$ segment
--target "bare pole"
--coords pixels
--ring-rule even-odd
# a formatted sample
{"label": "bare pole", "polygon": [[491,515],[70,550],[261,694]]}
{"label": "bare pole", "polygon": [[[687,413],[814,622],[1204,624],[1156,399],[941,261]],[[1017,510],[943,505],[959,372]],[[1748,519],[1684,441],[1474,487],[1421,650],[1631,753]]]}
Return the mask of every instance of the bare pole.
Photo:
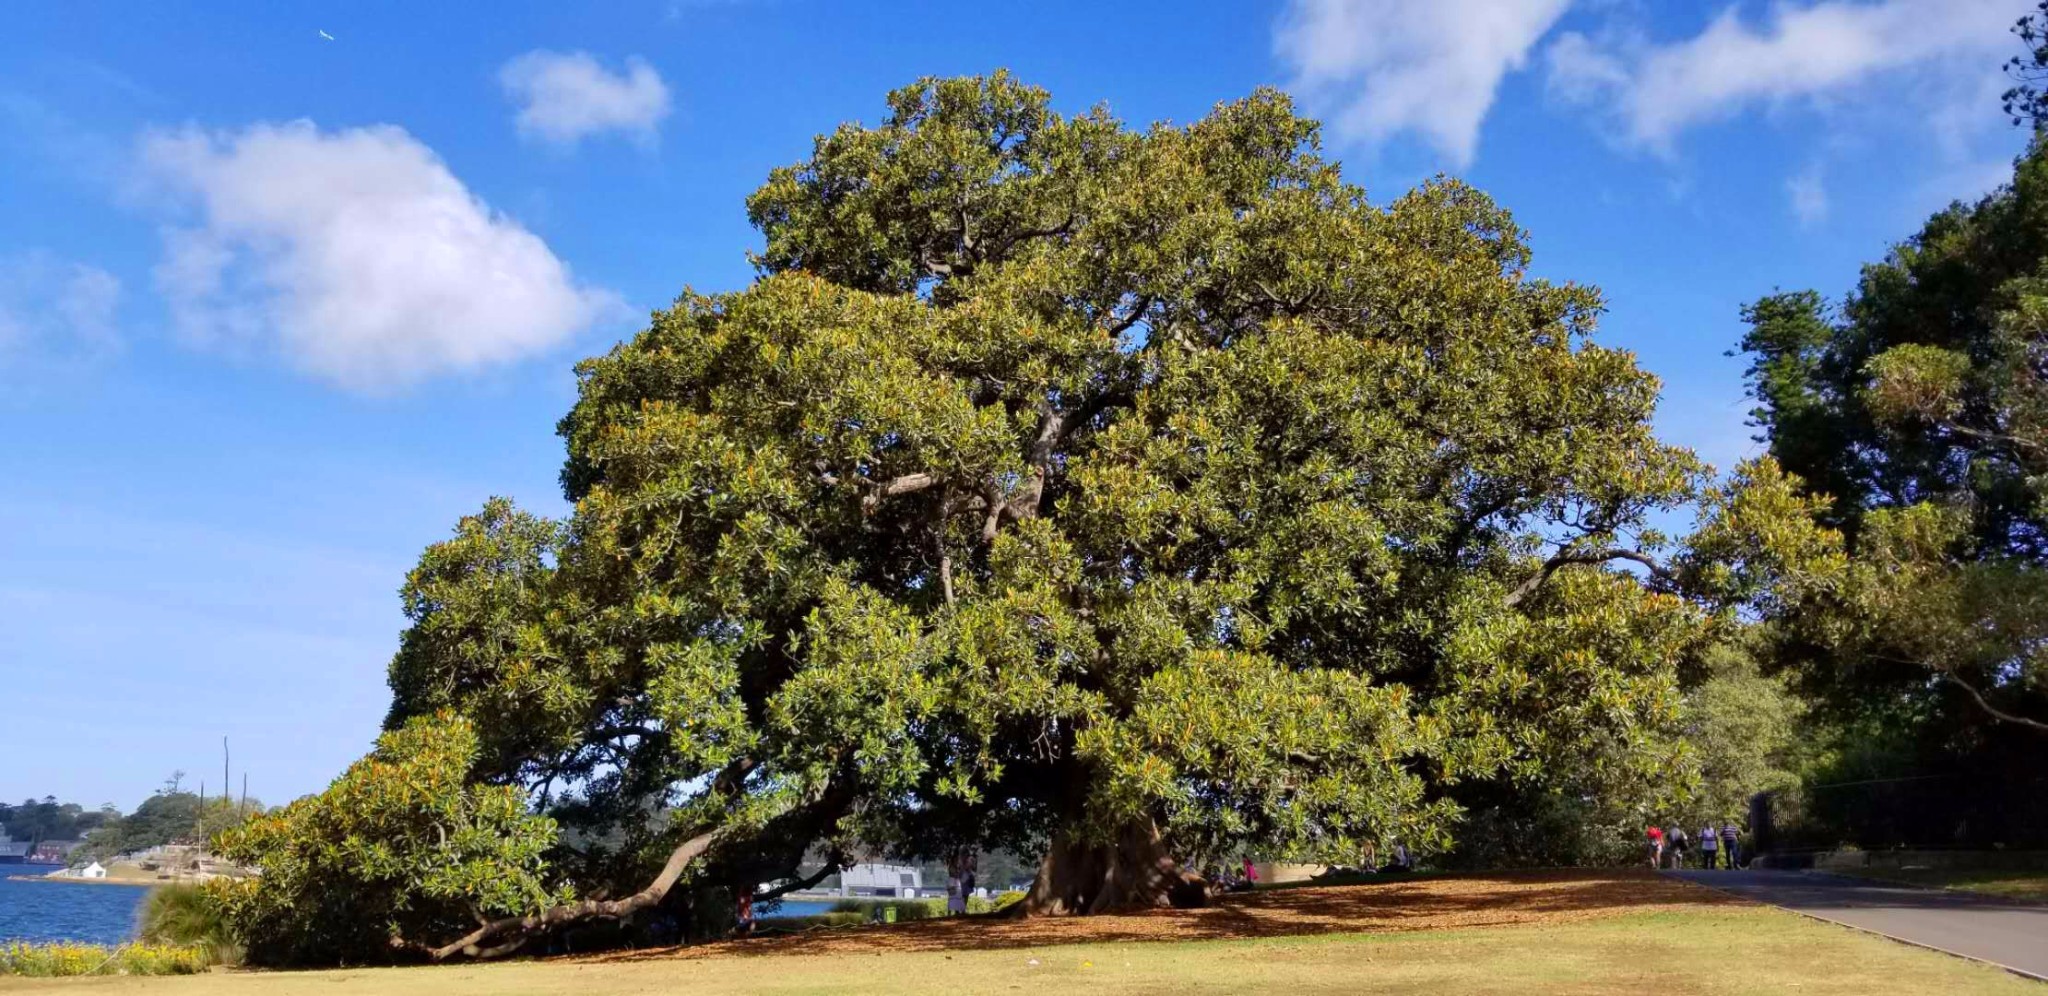
{"label": "bare pole", "polygon": [[223,745],[223,788],[222,797],[226,800],[231,784],[229,770],[229,754],[228,737],[224,735],[222,739]]}
{"label": "bare pole", "polygon": [[248,794],[248,777],[245,769],[242,785],[240,800],[237,806],[237,815],[240,816],[246,811]]}

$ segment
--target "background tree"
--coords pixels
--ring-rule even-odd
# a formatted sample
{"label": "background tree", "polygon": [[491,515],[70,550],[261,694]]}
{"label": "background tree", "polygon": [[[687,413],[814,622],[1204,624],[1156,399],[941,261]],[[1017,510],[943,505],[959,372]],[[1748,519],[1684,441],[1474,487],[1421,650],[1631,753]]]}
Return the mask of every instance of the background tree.
{"label": "background tree", "polygon": [[42,800],[26,799],[19,805],[0,803],[0,830],[14,841],[77,841],[110,819],[118,818],[119,813],[110,806],[90,811],[76,803],[59,803],[55,796],[45,796]]}
{"label": "background tree", "polygon": [[2048,119],[2048,90],[2044,90],[2044,83],[2048,83],[2048,2],[2041,2],[2035,11],[2024,16],[2014,25],[2013,32],[2023,44],[2024,53],[2009,60],[2005,68],[2014,85],[2003,93],[2004,109],[2016,125],[2029,124],[2037,128]]}
{"label": "background tree", "polygon": [[[1469,810],[1519,796],[1659,783],[1681,762],[1679,667],[1778,570],[1828,545],[1794,485],[1766,462],[1717,489],[1691,453],[1659,443],[1650,427],[1658,384],[1624,353],[1592,343],[1598,293],[1529,277],[1527,240],[1505,211],[1465,184],[1441,179],[1378,208],[1317,153],[1317,126],[1266,90],[1186,126],[1128,130],[1102,110],[1063,118],[1042,92],[1000,75],[921,82],[891,94],[887,119],[820,137],[807,161],[775,171],[747,205],[765,240],[755,285],[728,295],[685,294],[631,341],[579,366],[580,399],[561,425],[571,519],[553,524],[494,501],[425,554],[403,592],[411,624],[392,668],[394,730],[448,710],[474,731],[471,784],[524,793],[562,827],[542,880],[606,902],[530,903],[449,940],[453,917],[401,923],[402,947],[441,956],[497,954],[575,918],[697,911],[694,898],[793,877],[806,855],[886,852],[925,858],[975,848],[1044,853],[1027,907],[1044,914],[1166,902],[1182,856],[1236,852],[1352,860],[1366,841],[1440,851]],[[271,890],[307,832],[281,817],[239,849]],[[1649,527],[1656,514],[1700,507],[1705,528],[1683,545]]]}
{"label": "background tree", "polygon": [[1850,572],[1806,593],[1793,637],[1821,650],[1807,676],[1816,689],[1848,704],[1867,696],[1910,695],[1975,712],[1980,719],[2048,733],[2048,694],[2038,648],[2048,629],[2048,533],[2043,502],[2048,469],[2048,269],[2048,152],[2038,141],[2018,163],[2013,182],[1974,205],[1954,205],[1865,273],[1858,291],[1833,312],[1811,291],[1765,298],[1745,311],[1757,421],[1778,460],[1833,498],[1828,517],[1848,533],[1856,553]]}
{"label": "background tree", "polygon": [[1747,819],[1751,798],[1759,792],[1781,792],[1795,787],[1810,756],[1799,739],[1805,723],[1805,707],[1780,676],[1763,674],[1752,648],[1759,635],[1745,631],[1739,638],[1720,644],[1703,657],[1707,678],[1687,695],[1685,741],[1691,749],[1699,783],[1673,815],[1682,816],[1688,832],[1704,824]]}
{"label": "background tree", "polygon": [[174,789],[168,781],[165,787],[142,802],[133,813],[106,820],[85,838],[85,842],[70,858],[75,863],[96,860],[105,861],[119,855],[175,843],[197,843],[201,802],[197,794]]}
{"label": "background tree", "polygon": [[1859,815],[1828,830],[1831,839],[1886,844],[2041,844],[2048,786],[2037,764],[2042,735],[2048,735],[2048,670],[2041,649],[2048,631],[2048,360],[2048,147],[2040,132],[2046,6],[2015,26],[2027,52],[2007,65],[2017,84],[2005,97],[2007,113],[2036,130],[2009,183],[1973,204],[1955,203],[1865,271],[1856,290],[1834,308],[1812,291],[1767,296],[1745,311],[1756,421],[1776,458],[1830,500],[1826,518],[1845,533],[1853,555],[1840,574],[1803,585],[1778,607],[1779,656],[1821,704],[1828,723],[1882,749],[1843,752],[1844,784],[1928,782],[1881,803],[1836,806]]}

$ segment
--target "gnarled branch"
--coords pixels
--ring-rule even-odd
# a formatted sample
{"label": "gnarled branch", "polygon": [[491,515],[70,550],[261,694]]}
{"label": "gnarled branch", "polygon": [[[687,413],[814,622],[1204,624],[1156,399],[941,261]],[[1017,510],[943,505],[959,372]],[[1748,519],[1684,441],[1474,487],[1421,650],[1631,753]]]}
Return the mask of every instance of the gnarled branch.
{"label": "gnarled branch", "polygon": [[842,870],[844,856],[834,855],[829,858],[819,870],[808,876],[790,881],[764,892],[755,898],[757,902],[767,902],[779,899],[788,893],[806,890],[816,886],[829,876]]}
{"label": "gnarled branch", "polygon": [[1146,317],[1156,299],[1149,295],[1141,295],[1134,302],[1128,314],[1112,323],[1108,330],[1110,338],[1118,338]]}
{"label": "gnarled branch", "polygon": [[871,493],[862,499],[863,511],[872,512],[882,499],[925,490],[939,483],[939,476],[925,471],[900,476],[877,485]]}
{"label": "gnarled branch", "polygon": [[1652,576],[1666,582],[1674,581],[1674,577],[1669,570],[1648,555],[1635,550],[1611,547],[1577,551],[1561,550],[1546,559],[1540,569],[1508,595],[1505,601],[1507,607],[1516,607],[1533,595],[1551,575],[1563,567],[1575,565],[1596,565],[1618,560],[1626,560],[1640,564],[1647,568]]}
{"label": "gnarled branch", "polygon": [[502,918],[485,923],[470,933],[437,948],[426,948],[427,955],[434,961],[443,961],[458,955],[479,959],[492,958],[515,951],[540,933],[554,926],[589,917],[618,918],[656,905],[664,898],[690,863],[716,843],[732,829],[733,824],[725,824],[690,836],[671,852],[661,871],[651,883],[640,891],[617,900],[593,899],[551,907],[531,915]]}
{"label": "gnarled branch", "polygon": [[[690,864],[736,828],[737,824],[725,822],[687,837],[672,850],[659,873],[646,887],[628,896],[613,900],[596,898],[550,907],[534,914],[500,918],[482,924],[474,931],[439,947],[393,939],[394,946],[422,951],[433,961],[444,961],[457,955],[475,959],[487,959],[511,953],[552,927],[586,918],[619,918],[660,904]],[[714,788],[728,794],[738,792],[741,781],[758,763],[751,759],[741,759],[727,766],[714,780]]]}
{"label": "gnarled branch", "polygon": [[1943,679],[1960,688],[1972,699],[1979,708],[1994,719],[2034,729],[2048,734],[2048,723],[2038,720],[2004,711],[1992,705],[1980,690],[1948,671],[1942,669],[1939,674]]}

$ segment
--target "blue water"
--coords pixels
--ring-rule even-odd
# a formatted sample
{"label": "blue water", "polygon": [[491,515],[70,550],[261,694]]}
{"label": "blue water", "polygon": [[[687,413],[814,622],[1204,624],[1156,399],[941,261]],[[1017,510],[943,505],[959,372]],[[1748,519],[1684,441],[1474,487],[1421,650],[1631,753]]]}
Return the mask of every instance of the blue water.
{"label": "blue water", "polygon": [[[7,876],[40,877],[56,867],[43,865],[0,865],[0,943],[11,941],[71,941],[112,944],[132,939],[138,910],[150,887],[23,880]],[[831,901],[784,900],[776,911],[764,918],[809,916],[831,911]]]}
{"label": "blue water", "polygon": [[831,911],[833,903],[828,901],[800,900],[783,900],[773,914],[767,914],[762,918],[769,919],[780,917],[799,917],[823,914]]}
{"label": "blue water", "polygon": [[7,876],[40,876],[55,869],[51,865],[0,865],[0,941],[75,941],[108,944],[129,940],[134,932],[139,905],[148,891],[148,886],[113,885],[18,880]]}

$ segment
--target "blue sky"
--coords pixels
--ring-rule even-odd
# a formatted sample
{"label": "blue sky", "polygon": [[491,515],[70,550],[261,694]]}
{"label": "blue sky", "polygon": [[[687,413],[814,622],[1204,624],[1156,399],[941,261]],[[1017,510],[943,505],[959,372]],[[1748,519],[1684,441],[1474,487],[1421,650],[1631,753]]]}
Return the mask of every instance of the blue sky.
{"label": "blue sky", "polygon": [[1612,306],[1601,333],[1666,380],[1661,431],[1725,467],[1750,451],[1735,342],[1739,304],[1781,286],[1845,290],[1859,267],[1952,198],[1978,196],[2001,180],[2022,138],[1998,113],[1999,65],[2016,47],[2004,31],[2028,0],[1786,0],[1777,4],[1639,0],[1278,0],[1272,4],[1062,3],[931,7],[793,0],[626,0],[603,4],[48,4],[17,7],[0,39],[0,495],[0,799],[35,794],[132,807],[175,768],[217,790],[220,736],[228,736],[253,793],[275,802],[317,789],[368,746],[386,703],[383,672],[402,623],[395,591],[417,551],[494,493],[558,513],[556,420],[573,400],[572,363],[626,335],[685,286],[728,290],[749,280],[744,195],[838,121],[878,119],[886,90],[919,77],[1012,69],[1072,112],[1103,102],[1128,122],[1186,121],[1259,85],[1282,85],[1328,123],[1327,148],[1380,201],[1441,170],[1461,174],[1503,201],[1531,232],[1540,274],[1602,286]]}

